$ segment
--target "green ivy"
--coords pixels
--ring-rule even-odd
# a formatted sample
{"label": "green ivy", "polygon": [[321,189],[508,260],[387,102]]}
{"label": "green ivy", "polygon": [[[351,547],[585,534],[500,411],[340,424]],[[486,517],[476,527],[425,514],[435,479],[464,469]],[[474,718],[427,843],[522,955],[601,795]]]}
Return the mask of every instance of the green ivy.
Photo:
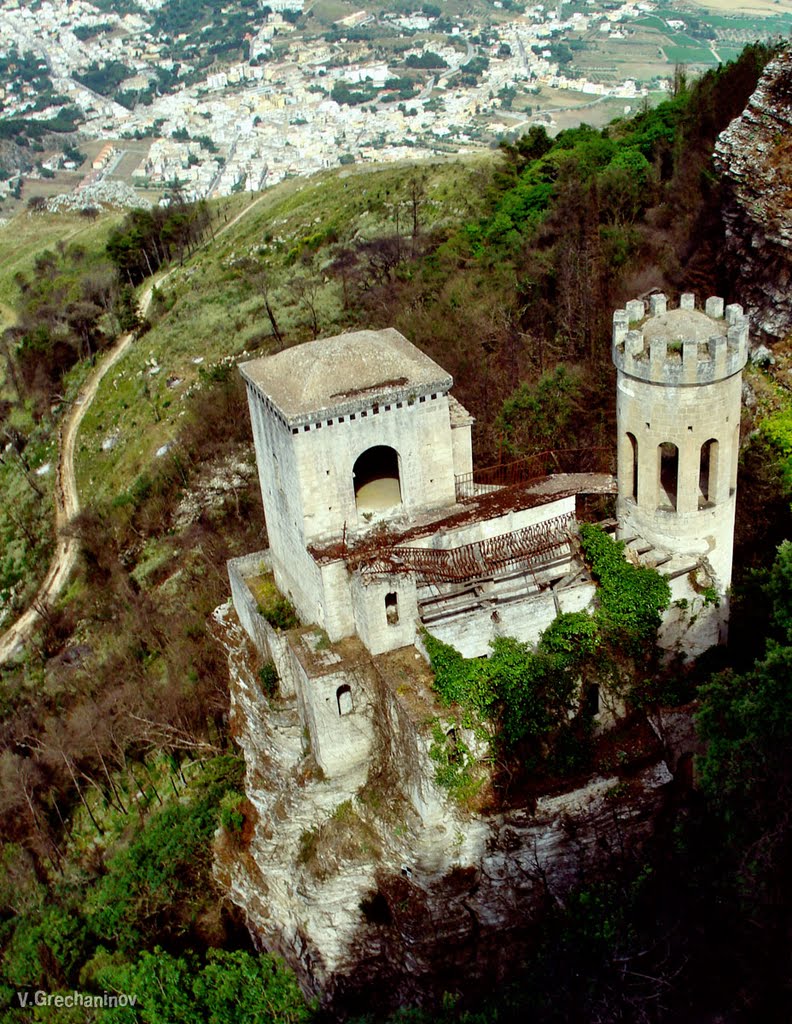
{"label": "green ivy", "polygon": [[633,656],[640,656],[645,652],[654,650],[655,636],[662,619],[662,613],[668,606],[671,595],[669,583],[653,569],[628,563],[624,557],[624,542],[613,540],[600,528],[591,524],[580,524],[581,547],[595,577],[600,582],[598,619],[601,629],[612,643],[623,644],[626,651]]}
{"label": "green ivy", "polygon": [[[586,673],[608,671],[623,654],[644,660],[655,647],[656,630],[670,599],[670,585],[654,570],[629,564],[623,556],[624,543],[614,541],[598,528],[584,523],[580,529],[582,549],[599,583],[599,608],[593,616],[585,611],[560,614],[542,634],[536,648],[510,637],[498,637],[490,644],[492,652],[489,658],[466,659],[454,648],[424,631],[423,640],[435,678],[434,687],[444,705],[458,704],[469,723],[484,718],[495,724],[495,744],[501,752],[513,753],[519,746],[524,763],[545,761],[554,770],[568,772],[580,768],[590,752],[590,735],[585,732],[585,722],[570,726],[570,717],[576,711],[580,680]],[[442,732],[435,739],[429,754],[438,762],[438,782],[453,790],[462,785],[458,743],[454,748],[455,761],[449,761]]]}
{"label": "green ivy", "polygon": [[481,786],[481,780],[474,777],[475,759],[470,749],[458,736],[446,732],[439,720],[435,719],[432,724],[432,743],[429,750],[429,756],[436,765],[435,780],[438,785],[445,789],[460,803],[467,803],[473,799]]}

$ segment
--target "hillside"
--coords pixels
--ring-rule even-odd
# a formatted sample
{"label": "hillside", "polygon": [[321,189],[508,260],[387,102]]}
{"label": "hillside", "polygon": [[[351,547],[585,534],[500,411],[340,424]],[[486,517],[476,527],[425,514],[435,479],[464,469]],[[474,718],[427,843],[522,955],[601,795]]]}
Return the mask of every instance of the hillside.
{"label": "hillside", "polygon": [[[0,669],[0,864],[0,997],[8,1006],[16,985],[136,991],[150,999],[140,1020],[250,1019],[263,986],[280,1008],[268,1018],[277,1023],[312,1019],[287,973],[251,951],[246,929],[211,877],[213,835],[227,858],[246,857],[250,815],[229,720],[228,665],[210,614],[228,598],[226,558],[261,548],[266,534],[237,359],[353,328],[393,325],[455,375],[455,392],[477,417],[477,464],[509,460],[552,448],[613,444],[613,386],[608,326],[613,305],[655,288],[717,293],[739,302],[743,283],[724,246],[723,191],[711,163],[715,139],[745,107],[772,52],[759,45],[659,106],[597,132],[584,126],[551,139],[539,128],[495,153],[473,159],[338,170],[204,206],[175,203],[151,217],[56,218],[30,214],[4,228],[10,258],[0,274],[5,316],[2,424],[9,438],[1,466],[4,601],[15,614],[45,572],[53,540],[49,497],[59,429],[81,384],[129,331],[136,339],[101,383],[80,428],[75,459],[82,512],[68,528],[81,549],[78,570],[21,655]],[[713,745],[701,794],[682,792],[644,862],[625,861],[609,880],[586,875],[565,902],[548,892],[531,963],[512,963],[517,990],[476,992],[403,1020],[464,1022],[525,1020],[527,1003],[538,1020],[659,1021],[743,1018],[789,988],[788,964],[750,948],[752,925],[780,951],[790,914],[783,881],[790,840],[786,806],[790,726],[782,699],[788,646],[788,552],[772,567],[777,546],[790,532],[790,418],[787,382],[792,356],[788,331],[746,379],[732,646],[691,673],[675,668],[646,689],[674,703],[703,699],[702,729]],[[238,1012],[211,1000],[222,990],[251,997]],[[167,1016],[156,993],[166,1001],[186,992],[184,1008]],[[779,908],[776,917],[750,898],[753,886]],[[64,1019],[2,1010],[3,1020]],[[263,689],[268,685],[267,665],[255,666]],[[131,1020],[99,1010],[96,1021]],[[151,287],[152,303],[142,316],[141,297]],[[749,773],[740,775],[740,755],[748,750]]]}
{"label": "hillside", "polygon": [[[339,252],[353,245],[391,235],[399,220],[405,248],[412,246],[412,188],[418,190],[417,225],[421,239],[480,212],[476,180],[488,171],[481,161],[467,160],[324,173],[305,181],[290,180],[261,195],[249,215],[182,267],[172,267],[163,283],[157,283],[155,299],[149,317],[153,324],[117,373],[104,383],[84,425],[76,463],[80,488],[88,499],[104,499],[128,489],[160,448],[174,438],[186,396],[215,364],[253,352],[275,350],[278,346],[363,325],[360,311],[344,300],[344,281],[336,265]],[[266,311],[267,302],[284,341],[279,342]],[[226,201],[222,201],[216,225],[223,226]],[[112,448],[101,447],[113,438]]]}

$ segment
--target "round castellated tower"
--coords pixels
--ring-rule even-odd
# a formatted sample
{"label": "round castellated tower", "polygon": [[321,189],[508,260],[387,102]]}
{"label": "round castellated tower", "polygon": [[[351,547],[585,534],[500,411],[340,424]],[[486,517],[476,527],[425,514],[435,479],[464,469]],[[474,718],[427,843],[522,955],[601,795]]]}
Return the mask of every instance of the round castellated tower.
{"label": "round castellated tower", "polygon": [[669,554],[707,558],[717,589],[723,595],[731,581],[732,556],[741,402],[741,375],[748,353],[748,326],[741,305],[725,306],[722,298],[708,297],[702,310],[696,308],[695,295],[682,294],[678,308],[670,309],[664,294],[650,296],[648,308],[642,299],[629,302],[613,316],[613,360],[617,369],[618,477],[617,513],[620,537],[638,537]]}

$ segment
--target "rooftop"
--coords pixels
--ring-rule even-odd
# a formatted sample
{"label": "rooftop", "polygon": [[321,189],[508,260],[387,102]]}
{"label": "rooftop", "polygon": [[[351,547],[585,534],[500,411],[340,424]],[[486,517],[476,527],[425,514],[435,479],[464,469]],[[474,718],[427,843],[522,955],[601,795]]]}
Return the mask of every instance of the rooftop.
{"label": "rooftop", "polygon": [[725,320],[716,320],[699,311],[679,308],[649,318],[642,327],[645,342],[650,343],[654,340],[665,340],[669,343],[688,340],[704,342],[715,336],[726,335],[728,325]]}
{"label": "rooftop", "polygon": [[264,393],[290,423],[342,412],[347,408],[367,405],[378,399],[449,391],[453,381],[449,374],[392,327],[377,331],[369,330],[347,333],[294,346],[275,355],[246,362],[240,368],[244,377]]}

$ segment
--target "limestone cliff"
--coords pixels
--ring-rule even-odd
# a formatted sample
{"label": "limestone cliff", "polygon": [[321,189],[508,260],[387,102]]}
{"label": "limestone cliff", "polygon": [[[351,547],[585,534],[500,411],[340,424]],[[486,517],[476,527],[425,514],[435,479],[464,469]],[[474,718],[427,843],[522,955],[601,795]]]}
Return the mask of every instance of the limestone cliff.
{"label": "limestone cliff", "polygon": [[303,987],[342,1019],[346,1011],[413,1003],[503,977],[530,950],[532,911],[549,898],[557,901],[580,878],[606,869],[612,855],[641,846],[665,802],[672,776],[658,749],[628,779],[595,776],[583,787],[496,814],[464,811],[435,785],[426,735],[427,694],[419,686],[398,684],[411,672],[407,659],[420,659],[414,650],[396,653],[369,685],[376,707],[374,748],[370,762],[328,779],[315,767],[295,699],[267,700],[260,689],[248,640],[229,606],[216,613],[218,636],[229,656],[233,729],[247,765],[246,791],[253,810],[241,840],[219,839],[215,874],[245,913],[252,934],[261,947],[282,954],[297,973]]}
{"label": "limestone cliff", "polygon": [[792,52],[786,51],[768,65],[746,109],[719,137],[715,152],[715,164],[722,177],[724,188],[723,216],[727,242],[725,257],[728,269],[738,283],[741,300],[747,305],[754,336],[762,335],[771,340],[783,338],[792,330]]}

